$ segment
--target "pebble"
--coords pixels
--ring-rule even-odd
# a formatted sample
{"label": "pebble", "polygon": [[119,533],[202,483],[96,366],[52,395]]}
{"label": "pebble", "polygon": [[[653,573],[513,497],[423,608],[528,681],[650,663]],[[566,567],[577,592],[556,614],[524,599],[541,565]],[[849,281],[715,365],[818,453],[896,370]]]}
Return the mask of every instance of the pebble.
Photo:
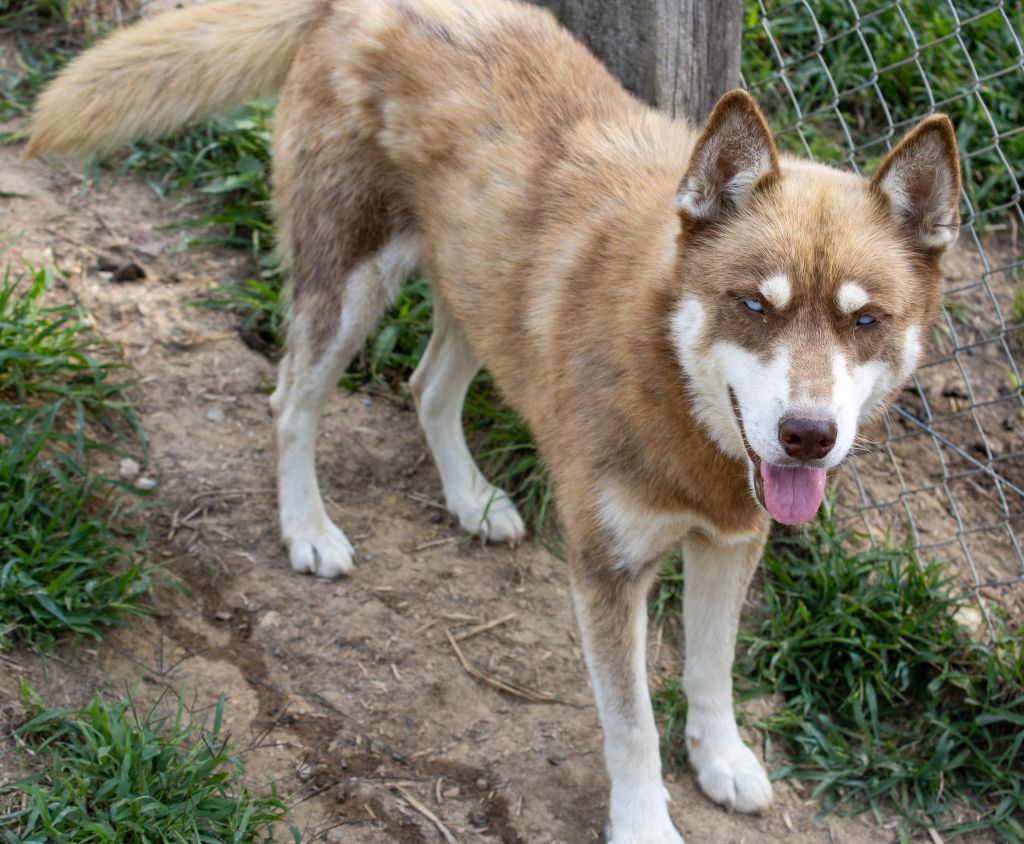
{"label": "pebble", "polygon": [[151,476],[146,476],[137,480],[135,485],[140,489],[145,490],[153,490],[157,485],[157,481],[155,477]]}
{"label": "pebble", "polygon": [[226,418],[224,407],[214,406],[207,409],[206,414],[206,419],[216,424],[220,424],[224,422]]}
{"label": "pebble", "polygon": [[277,626],[279,618],[278,613],[273,610],[269,610],[259,622],[259,627],[264,629]]}
{"label": "pebble", "polygon": [[140,464],[135,460],[127,456],[120,461],[119,472],[121,477],[126,480],[131,480],[138,476],[141,470]]}

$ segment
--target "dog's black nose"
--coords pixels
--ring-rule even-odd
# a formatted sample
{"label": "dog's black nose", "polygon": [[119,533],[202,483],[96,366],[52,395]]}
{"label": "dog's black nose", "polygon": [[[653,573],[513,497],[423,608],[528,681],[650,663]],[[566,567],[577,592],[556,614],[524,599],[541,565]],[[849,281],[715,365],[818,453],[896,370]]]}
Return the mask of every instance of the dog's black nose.
{"label": "dog's black nose", "polygon": [[820,459],[827,455],[834,445],[837,434],[837,427],[833,421],[828,420],[787,417],[780,420],[778,438],[787,455],[802,460]]}

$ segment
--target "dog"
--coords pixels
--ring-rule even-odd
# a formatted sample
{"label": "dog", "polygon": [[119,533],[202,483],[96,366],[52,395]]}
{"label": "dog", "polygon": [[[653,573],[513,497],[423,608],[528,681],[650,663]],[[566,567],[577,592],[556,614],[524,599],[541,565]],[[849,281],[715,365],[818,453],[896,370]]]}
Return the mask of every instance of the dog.
{"label": "dog", "polygon": [[315,476],[314,443],[323,402],[410,270],[420,268],[431,280],[434,297],[433,336],[409,386],[452,513],[464,529],[493,541],[517,543],[525,524],[507,494],[486,481],[466,446],[460,420],[464,393],[481,365],[487,365],[507,402],[527,421],[553,479],[570,567],[574,603],[603,732],[610,791],[608,838],[614,844],[681,844],[668,810],[645,666],[646,600],[665,551],[681,546],[685,559],[686,746],[702,790],[730,810],[760,812],[773,794],[764,767],[740,738],[732,707],[731,672],[740,606],[773,520],[794,525],[816,516],[829,472],[844,459],[864,422],[878,414],[915,369],[939,298],[939,256],[957,238],[960,177],[955,134],[946,116],[929,116],[907,133],[869,179],[780,154],[755,100],[739,90],[724,95],[700,130],[652,110],[630,95],[544,10],[503,0],[219,0],[163,15],[118,32],[71,63],[39,99],[27,155],[104,153],[138,137],[154,137],[250,99],[280,93],[273,139],[273,184],[279,248],[289,267],[292,289],[287,345],[274,395],[281,529],[293,569],[332,579],[353,570],[353,548],[325,511]]}

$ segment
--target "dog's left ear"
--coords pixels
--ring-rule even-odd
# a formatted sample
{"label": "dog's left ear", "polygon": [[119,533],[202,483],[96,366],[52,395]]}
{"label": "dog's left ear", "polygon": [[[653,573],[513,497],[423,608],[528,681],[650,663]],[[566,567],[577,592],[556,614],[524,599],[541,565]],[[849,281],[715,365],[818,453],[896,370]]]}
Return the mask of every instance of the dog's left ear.
{"label": "dog's left ear", "polygon": [[960,167],[955,133],[949,118],[944,115],[932,115],[917,125],[885,159],[870,183],[887,199],[894,216],[919,247],[927,252],[943,251],[956,240],[959,226],[958,204],[961,184]]}
{"label": "dog's left ear", "polygon": [[751,96],[742,90],[734,90],[724,95],[715,106],[698,139],[689,163],[687,172],[680,183],[675,199],[675,205],[682,213],[699,222],[715,221],[743,207],[759,185],[778,175],[778,157],[774,141],[765,119]]}

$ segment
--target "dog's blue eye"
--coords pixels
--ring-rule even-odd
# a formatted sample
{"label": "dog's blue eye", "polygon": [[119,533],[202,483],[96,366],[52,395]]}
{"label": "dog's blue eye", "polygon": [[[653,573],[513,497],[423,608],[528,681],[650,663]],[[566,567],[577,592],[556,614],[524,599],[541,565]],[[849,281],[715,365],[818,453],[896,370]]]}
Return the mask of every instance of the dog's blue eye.
{"label": "dog's blue eye", "polygon": [[745,307],[752,312],[761,314],[764,313],[764,307],[757,299],[748,299],[743,301]]}
{"label": "dog's blue eye", "polygon": [[859,327],[864,327],[869,326],[875,324],[876,320],[875,318],[869,315],[865,314],[858,318],[856,325]]}

